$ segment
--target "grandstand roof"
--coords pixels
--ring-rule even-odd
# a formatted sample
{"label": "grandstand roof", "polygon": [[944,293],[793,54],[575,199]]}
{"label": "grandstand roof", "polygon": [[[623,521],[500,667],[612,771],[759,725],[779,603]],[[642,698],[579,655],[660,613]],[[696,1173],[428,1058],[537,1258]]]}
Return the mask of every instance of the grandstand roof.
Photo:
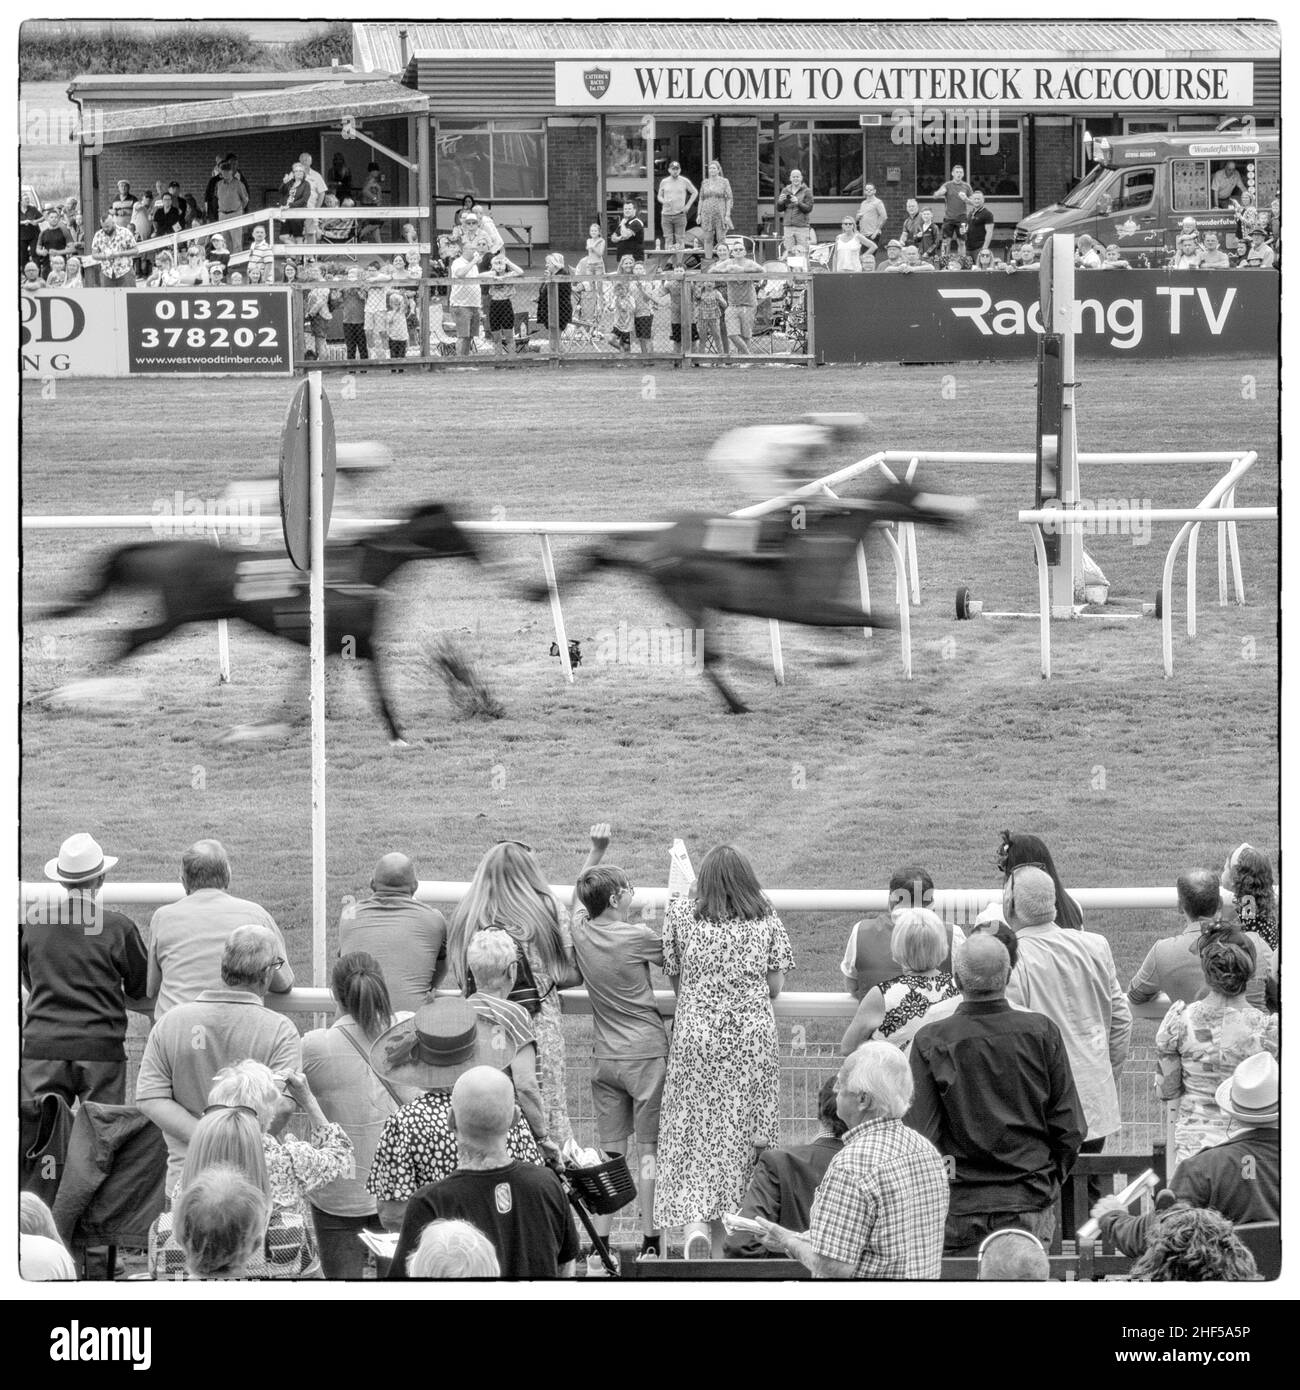
{"label": "grandstand roof", "polygon": [[[528,22],[353,24],[353,64],[360,71],[402,72],[413,55],[445,58],[656,58],[709,56],[812,55],[829,60],[864,56],[994,57],[1004,59],[1155,57],[1168,58],[1277,58],[1281,49],[1278,24],[1258,21],[1210,20],[1109,22],[1094,16],[1072,21],[972,21],[893,23],[631,21],[624,23]],[[399,31],[406,30],[405,56]]]}
{"label": "grandstand roof", "polygon": [[344,114],[357,116],[428,115],[428,96],[394,82],[341,83],[336,81],[272,92],[256,92],[220,100],[198,101],[103,111],[102,124],[90,133],[107,144],[194,138],[213,134],[276,126],[284,127],[320,125],[336,121]]}

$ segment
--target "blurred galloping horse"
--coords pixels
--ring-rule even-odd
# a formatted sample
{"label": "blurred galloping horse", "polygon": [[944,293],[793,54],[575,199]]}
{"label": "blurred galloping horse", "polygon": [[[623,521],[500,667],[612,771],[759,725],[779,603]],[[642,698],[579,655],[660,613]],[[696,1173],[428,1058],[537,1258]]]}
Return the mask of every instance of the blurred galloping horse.
{"label": "blurred galloping horse", "polygon": [[[162,615],[151,624],[128,630],[112,660],[116,663],[187,624],[237,618],[262,631],[304,646],[310,645],[309,575],[293,568],[284,558],[254,557],[199,541],[178,540],[135,543],[117,548],[106,557],[95,584],[76,599],[46,611],[46,616],[70,617],[113,591],[127,589],[151,591],[158,599]],[[368,662],[375,695],[392,739],[402,739],[385,687],[376,633],[388,580],[407,563],[416,560],[462,557],[482,563],[474,540],[457,525],[449,509],[439,502],[417,506],[399,525],[367,532],[347,541],[330,542],[326,549],[325,617],[327,654],[343,654]]]}

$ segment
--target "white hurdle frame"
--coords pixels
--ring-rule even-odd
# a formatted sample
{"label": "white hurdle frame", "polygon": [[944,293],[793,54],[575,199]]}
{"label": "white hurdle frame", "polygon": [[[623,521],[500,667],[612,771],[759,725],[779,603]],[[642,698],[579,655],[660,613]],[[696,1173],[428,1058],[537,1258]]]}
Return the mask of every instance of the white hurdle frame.
{"label": "white hurdle frame", "polygon": [[[1043,679],[1051,678],[1050,639],[1051,616],[1050,587],[1042,527],[1069,528],[1115,521],[1184,522],[1166,557],[1162,581],[1162,649],[1165,678],[1171,678],[1173,671],[1172,621],[1172,582],[1175,560],[1185,538],[1205,521],[1233,524],[1238,521],[1278,520],[1276,507],[1253,508],[1209,506],[1198,508],[1079,510],[1048,509],[1019,511],[1018,522],[1031,526],[1039,571],[1040,665]],[[1189,591],[1194,609],[1195,556],[1189,547]],[[1194,635],[1194,613],[1189,609],[1189,635]]]}
{"label": "white hurdle frame", "polygon": [[[1162,452],[1082,452],[1078,455],[1080,468],[1158,464],[1173,464],[1190,466],[1221,465],[1225,471],[1199,506],[1236,507],[1235,486],[1258,459],[1257,452],[1243,448],[1220,451]],[[923,463],[942,466],[1006,464],[1032,467],[1037,459],[1033,452],[886,450],[873,457],[873,464],[889,482],[901,481],[896,470],[902,469],[902,481],[913,483],[917,467]],[[1236,524],[1225,519],[1217,527],[1220,606],[1227,606],[1227,562],[1230,554],[1237,605],[1244,605],[1245,600]],[[920,604],[920,585],[914,524],[906,522],[909,590],[913,604]]]}

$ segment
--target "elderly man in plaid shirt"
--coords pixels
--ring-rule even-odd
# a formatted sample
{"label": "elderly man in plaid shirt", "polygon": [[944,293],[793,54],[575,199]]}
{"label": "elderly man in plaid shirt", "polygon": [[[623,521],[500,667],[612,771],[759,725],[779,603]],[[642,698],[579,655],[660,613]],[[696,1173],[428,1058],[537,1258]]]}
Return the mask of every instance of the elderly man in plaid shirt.
{"label": "elderly man in plaid shirt", "polygon": [[808,1233],[798,1234],[764,1220],[764,1244],[801,1261],[817,1278],[918,1280],[939,1279],[950,1187],[944,1163],[933,1144],[901,1123],[911,1101],[913,1085],[908,1062],[901,1051],[888,1042],[866,1042],[847,1058],[836,1080],[838,1115],[849,1127],[815,1194]]}

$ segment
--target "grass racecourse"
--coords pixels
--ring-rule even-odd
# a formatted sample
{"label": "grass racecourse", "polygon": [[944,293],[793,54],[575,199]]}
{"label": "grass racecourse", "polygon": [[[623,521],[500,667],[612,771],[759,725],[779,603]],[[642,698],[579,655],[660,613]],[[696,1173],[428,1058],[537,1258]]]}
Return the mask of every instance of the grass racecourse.
{"label": "grass racecourse", "polygon": [[[1014,514],[1032,503],[1032,467],[934,470],[931,486],[978,497],[979,520],[966,535],[918,533],[923,602],[912,616],[914,680],[902,679],[897,635],[784,630],[787,686],[772,684],[765,622],[726,618],[721,633],[750,716],[732,717],[689,669],[599,661],[599,632],[680,623],[649,589],[607,574],[563,594],[568,633],[583,640],[584,662],[571,688],[561,678],[547,607],[523,602],[517,589],[541,573],[534,539],[500,541],[495,553],[511,567],[488,575],[458,561],[409,566],[395,585],[386,628],[390,683],[411,747],[390,750],[361,671],[333,673],[328,696],[329,899],[333,924],[345,895],[364,892],[376,856],[400,847],[427,878],[469,879],[482,850],[503,836],[531,842],[552,882],[571,881],[595,819],[614,823],[610,856],[639,884],[666,883],[670,840],[682,835],[695,859],[720,840],[741,845],[769,887],[883,887],[896,864],[925,862],[941,887],[993,886],[995,845],[1003,827],[1040,833],[1071,886],[1168,885],[1185,866],[1216,864],[1241,840],[1278,852],[1278,544],[1270,524],[1240,527],[1248,606],[1218,608],[1213,531],[1201,538],[1198,638],[1185,637],[1182,567],[1176,586],[1175,674],[1164,679],[1157,622],[1054,624],[1052,681],[1039,679],[1037,623],[955,620],[953,591],[964,583],[991,609],[1037,608],[1032,542]],[[724,429],[820,410],[863,410],[871,421],[866,446],[843,461],[878,448],[1032,449],[1035,403],[1033,364],[851,369],[464,371],[326,379],[341,441],[378,440],[393,449],[396,466],[367,484],[362,511],[381,517],[422,499],[452,500],[466,517],[637,520],[743,504],[702,462]],[[306,729],[272,744],[221,745],[226,726],[263,717],[286,688],[307,705],[307,653],[234,626],[232,685],[218,686],[214,627],[192,628],[127,663],[146,698],[108,713],[49,711],[33,699],[64,682],[98,674],[115,631],[144,617],[144,598],[126,598],[73,621],[28,620],[23,639],[21,870],[33,879],[66,835],[85,828],[120,858],[118,879],[173,880],[183,846],[211,834],[230,849],[236,893],[264,902],[284,928],[299,978],[310,979],[309,741]],[[53,400],[23,385],[22,506],[26,513],[150,513],[163,498],[217,499],[228,482],[273,473],[289,381],[59,381]],[[1240,505],[1273,505],[1279,492],[1277,364],[1235,359],[1081,366],[1080,441],[1085,451],[1257,448],[1260,461],[1237,494]],[[81,585],[95,556],[130,534],[25,534],[23,603],[44,604]],[[1174,525],[1156,524],[1146,545],[1120,535],[1089,541],[1122,609],[1154,599]],[[1085,496],[1193,506],[1215,480],[1210,469],[1108,467],[1082,479]],[[428,655],[441,634],[459,639],[507,707],[498,722],[457,719]],[[788,919],[797,961],[789,989],[834,990],[849,917],[810,913]],[[1110,940],[1124,981],[1155,938],[1177,927],[1173,913],[1089,914]],[[874,596],[892,596],[892,570],[882,549],[870,559]],[[558,567],[583,541],[555,541]]]}

